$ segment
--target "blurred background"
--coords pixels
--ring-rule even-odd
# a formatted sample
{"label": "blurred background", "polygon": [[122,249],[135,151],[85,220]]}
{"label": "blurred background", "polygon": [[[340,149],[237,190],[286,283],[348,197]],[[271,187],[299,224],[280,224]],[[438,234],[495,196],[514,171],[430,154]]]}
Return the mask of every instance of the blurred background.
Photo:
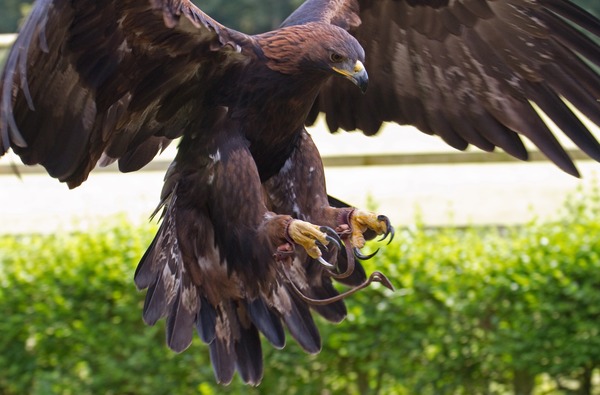
{"label": "blurred background", "polygon": [[[514,162],[501,153],[483,154],[476,149],[456,152],[440,140],[408,127],[389,125],[376,137],[366,137],[359,133],[329,133],[321,121],[310,131],[324,159],[329,193],[349,203],[386,213],[399,230],[397,239],[366,265],[389,274],[398,291],[391,293],[375,287],[348,300],[349,318],[338,326],[318,321],[323,335],[323,351],[317,356],[306,356],[291,340],[282,352],[265,343],[265,379],[259,388],[244,388],[237,379],[227,388],[215,385],[206,348],[198,339],[184,354],[176,355],[165,348],[163,323],[148,329],[141,320],[142,293],[136,293],[132,275],[157,226],[147,220],[157,203],[165,170],[175,151],[175,144],[142,171],[120,175],[115,168],[97,169],[81,187],[71,191],[37,167],[24,167],[12,152],[0,159],[0,350],[0,394],[109,394],[216,394],[221,393],[384,394],[600,394],[600,270],[600,196],[597,189],[599,164],[581,158],[577,163],[583,179],[568,176],[534,152],[531,163]],[[249,33],[265,31],[277,26],[302,1],[298,0],[196,0],[201,9],[222,23]],[[31,1],[0,0],[0,63],[4,59]],[[580,0],[576,3],[599,16],[600,1]],[[573,157],[584,157],[572,144],[564,143]]]}

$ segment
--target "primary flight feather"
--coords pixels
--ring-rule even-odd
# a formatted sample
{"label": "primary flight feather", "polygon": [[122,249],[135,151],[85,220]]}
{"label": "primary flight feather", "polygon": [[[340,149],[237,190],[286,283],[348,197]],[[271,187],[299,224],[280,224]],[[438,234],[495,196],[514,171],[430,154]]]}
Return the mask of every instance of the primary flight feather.
{"label": "primary flight feather", "polygon": [[[357,259],[368,259],[360,251],[366,238],[394,236],[387,217],[334,203],[328,199],[320,156],[305,128],[322,111],[330,129],[358,130],[374,135],[386,120],[415,126],[461,150],[471,144],[489,152],[497,147],[520,159],[527,159],[523,135],[563,170],[577,176],[575,165],[531,104],[537,105],[587,156],[600,161],[600,144],[570,108],[575,107],[596,124],[600,124],[600,21],[567,0],[308,0],[275,31],[249,36],[221,25],[186,0],[71,0],[38,0],[9,54],[0,82],[0,154],[12,148],[26,164],[42,164],[50,175],[74,188],[84,182],[93,168],[117,161],[123,172],[139,170],[176,138],[181,138],[177,156],[167,172],[159,206],[163,223],[135,272],[136,286],[148,289],[142,318],[150,325],[166,317],[168,347],[180,352],[190,345],[194,331],[208,344],[216,378],[221,383],[229,383],[237,369],[245,383],[259,384],[263,373],[259,332],[278,349],[285,345],[284,327],[307,352],[318,353],[322,344],[310,310],[336,323],[347,314],[342,298],[374,281],[392,287],[380,272],[367,277]],[[338,294],[332,279],[352,287],[348,293]]]}

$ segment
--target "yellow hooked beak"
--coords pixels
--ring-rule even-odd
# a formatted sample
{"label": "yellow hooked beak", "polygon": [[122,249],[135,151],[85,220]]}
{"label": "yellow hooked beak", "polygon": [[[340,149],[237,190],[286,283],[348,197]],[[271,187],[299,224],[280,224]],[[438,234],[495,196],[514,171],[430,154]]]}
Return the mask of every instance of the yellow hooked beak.
{"label": "yellow hooked beak", "polygon": [[351,81],[360,88],[360,90],[365,94],[368,84],[368,75],[364,66],[358,59],[351,70],[344,68],[332,67],[333,70]]}

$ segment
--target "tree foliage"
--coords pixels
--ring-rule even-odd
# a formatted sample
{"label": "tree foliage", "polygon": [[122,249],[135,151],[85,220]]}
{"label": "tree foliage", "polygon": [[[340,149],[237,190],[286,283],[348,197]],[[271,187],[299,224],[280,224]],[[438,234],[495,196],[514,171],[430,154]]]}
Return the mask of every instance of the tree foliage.
{"label": "tree foliage", "polygon": [[273,29],[280,25],[287,16],[303,2],[303,0],[236,0],[232,1],[214,0],[192,0],[197,6],[216,20],[225,25],[249,34],[268,31]]}
{"label": "tree foliage", "polygon": [[20,22],[28,10],[32,1],[16,0],[0,0],[0,34],[5,33],[11,33],[16,32]]}
{"label": "tree foliage", "polygon": [[[197,6],[221,23],[247,33],[255,33],[270,30],[276,27],[296,8],[301,4],[303,0],[192,0]],[[32,0],[0,0],[0,33],[11,33],[16,31],[20,21],[30,8]]]}
{"label": "tree foliage", "polygon": [[141,321],[142,294],[135,292],[132,279],[137,261],[150,241],[155,226],[133,227],[123,221],[103,227],[89,234],[2,236],[0,245],[0,394],[45,394],[50,393],[205,394],[228,393],[266,394],[281,393],[314,394],[479,394],[502,393],[529,394],[535,389],[561,393],[591,394],[600,358],[600,197],[596,190],[591,197],[571,199],[560,222],[533,222],[523,227],[506,229],[456,228],[428,229],[420,225],[399,231],[396,240],[369,263],[369,270],[384,270],[398,289],[393,293],[380,287],[366,289],[348,300],[349,318],[338,326],[319,321],[323,338],[323,351],[318,355],[305,355],[291,339],[284,350],[275,350],[265,343],[265,379],[258,388],[244,388],[238,380],[226,389],[215,385],[206,347],[197,338],[191,348],[178,356],[164,346],[164,323],[150,328]]}

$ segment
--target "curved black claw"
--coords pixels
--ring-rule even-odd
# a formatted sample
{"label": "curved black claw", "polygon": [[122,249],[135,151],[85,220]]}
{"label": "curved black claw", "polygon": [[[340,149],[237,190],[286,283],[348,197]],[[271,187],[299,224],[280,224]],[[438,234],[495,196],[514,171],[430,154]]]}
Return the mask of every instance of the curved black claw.
{"label": "curved black claw", "polygon": [[[336,231],[331,228],[326,226],[322,226],[318,229],[322,232],[326,234],[326,239],[329,243],[333,243],[339,251],[341,248],[342,242],[337,233]],[[329,251],[329,248],[322,246],[328,251]]]}
{"label": "curved black claw", "polygon": [[359,259],[362,260],[367,260],[373,258],[379,251],[379,249],[372,253],[367,255],[362,254],[362,252],[356,247],[354,247],[353,250],[354,256]]}
{"label": "curved black claw", "polygon": [[321,264],[329,269],[336,269],[336,265],[332,264],[324,259],[323,257],[318,257],[317,259]]}
{"label": "curved black claw", "polygon": [[[318,229],[322,232],[326,234],[325,238],[329,244],[331,244],[339,250],[341,249],[342,242],[337,234],[332,228],[326,226],[322,226]],[[337,270],[337,264],[333,264],[329,262],[320,256],[317,259],[322,265],[329,269]],[[321,250],[324,250],[328,252],[331,250],[331,245],[329,247],[325,245],[318,240],[315,240],[315,242]]]}
{"label": "curved black claw", "polygon": [[387,244],[389,245],[393,240],[395,235],[395,230],[393,226],[391,224],[388,217],[384,215],[379,215],[377,218],[378,221],[381,221],[385,223],[386,227],[386,231],[385,233],[379,241],[383,241],[384,240],[390,235],[391,235],[389,240]]}

